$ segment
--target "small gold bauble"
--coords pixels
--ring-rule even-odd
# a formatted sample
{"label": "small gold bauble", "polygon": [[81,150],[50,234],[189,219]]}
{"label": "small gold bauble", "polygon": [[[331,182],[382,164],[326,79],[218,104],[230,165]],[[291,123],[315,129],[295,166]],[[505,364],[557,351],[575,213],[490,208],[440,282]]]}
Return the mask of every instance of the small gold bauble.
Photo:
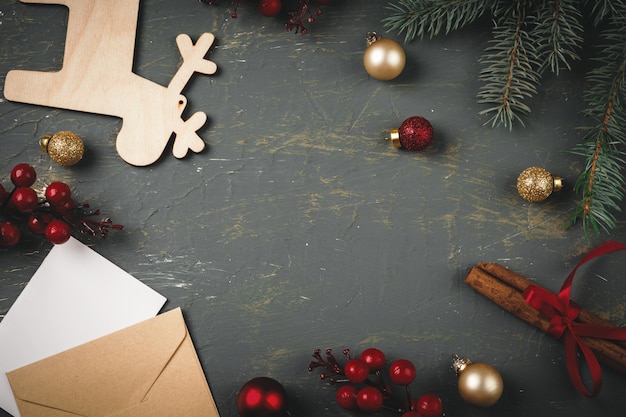
{"label": "small gold bauble", "polygon": [[453,355],[453,368],[459,377],[458,382],[458,389],[460,394],[464,401],[472,405],[483,407],[488,407],[496,403],[500,398],[502,394],[504,386],[503,380],[497,369],[490,365],[485,363],[474,363],[467,358]]}
{"label": "small gold bauble", "polygon": [[393,79],[400,75],[404,68],[406,61],[406,55],[401,45],[393,40],[381,37],[374,32],[367,33],[367,41],[368,45],[363,58],[364,67],[369,75],[376,79],[385,81]]}
{"label": "small gold bauble", "polygon": [[539,202],[545,200],[554,191],[559,191],[562,187],[562,181],[561,177],[552,175],[551,173],[544,169],[539,167],[531,167],[526,169],[518,176],[517,183],[517,187],[519,195],[526,200],[532,202]]}
{"label": "small gold bauble", "polygon": [[43,151],[47,153],[53,161],[62,166],[71,166],[77,163],[82,159],[84,152],[84,145],[82,139],[76,134],[70,131],[61,131],[53,135],[45,135],[40,141],[40,145]]}

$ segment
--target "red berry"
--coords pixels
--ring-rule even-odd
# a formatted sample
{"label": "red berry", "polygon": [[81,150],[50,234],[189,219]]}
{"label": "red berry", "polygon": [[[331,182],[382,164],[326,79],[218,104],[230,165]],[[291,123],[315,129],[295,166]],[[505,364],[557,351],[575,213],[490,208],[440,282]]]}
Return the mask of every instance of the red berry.
{"label": "red berry", "polygon": [[418,398],[416,402],[416,410],[424,416],[422,417],[442,417],[443,413],[443,403],[441,399],[437,394],[427,393]]}
{"label": "red berry", "polygon": [[361,352],[360,359],[366,363],[371,371],[381,370],[386,365],[386,359],[384,354],[381,350],[374,348],[369,348]]}
{"label": "red berry", "polygon": [[344,368],[344,372],[349,381],[357,384],[365,381],[369,374],[369,367],[365,362],[360,359],[350,359],[346,364]]}
{"label": "red berry", "polygon": [[68,241],[71,235],[71,229],[69,225],[65,222],[61,220],[55,219],[50,222],[46,227],[45,231],[45,235],[47,240],[54,244],[62,244]]}
{"label": "red berry", "polygon": [[24,163],[20,163],[15,166],[12,170],[10,176],[11,180],[16,187],[29,187],[33,185],[36,179],[36,174],[35,170],[31,165]]}
{"label": "red berry", "polygon": [[11,204],[19,211],[24,213],[28,213],[33,211],[37,206],[38,202],[38,198],[35,191],[31,188],[27,187],[18,187],[13,193],[11,197]]}
{"label": "red berry", "polygon": [[53,182],[46,188],[45,195],[46,198],[51,205],[57,206],[61,206],[67,202],[71,199],[71,191],[68,185],[62,182]]}
{"label": "red berry", "polygon": [[259,4],[259,10],[262,15],[268,17],[275,16],[280,12],[281,8],[281,0],[261,0]]}
{"label": "red berry", "polygon": [[381,391],[375,387],[367,386],[358,391],[356,398],[356,402],[359,409],[363,411],[372,413],[377,411],[381,409],[383,404],[383,395]]}
{"label": "red berry", "polygon": [[351,410],[357,407],[356,399],[357,391],[356,387],[352,385],[343,385],[336,391],[336,400],[339,406],[345,409]]}
{"label": "red berry", "polygon": [[44,234],[47,224],[53,219],[50,215],[46,213],[39,213],[36,215],[32,214],[29,218],[27,224],[28,228],[32,232],[36,234]]}
{"label": "red berry", "polygon": [[395,384],[402,385],[409,385],[415,379],[416,375],[416,369],[412,362],[406,359],[399,359],[392,363],[389,369],[389,374],[391,379]]}
{"label": "red berry", "polygon": [[8,247],[15,246],[19,242],[21,235],[19,228],[15,225],[9,222],[0,223],[0,247]]}

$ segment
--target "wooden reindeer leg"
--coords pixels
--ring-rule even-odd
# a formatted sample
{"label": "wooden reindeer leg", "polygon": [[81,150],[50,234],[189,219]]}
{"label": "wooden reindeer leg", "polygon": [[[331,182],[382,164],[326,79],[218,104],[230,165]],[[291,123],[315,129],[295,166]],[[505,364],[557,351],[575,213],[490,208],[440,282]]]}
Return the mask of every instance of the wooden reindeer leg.
{"label": "wooden reindeer leg", "polygon": [[130,88],[122,86],[131,78],[137,22],[139,6],[139,0],[20,0],[26,2],[64,4],[69,8],[69,15],[65,49],[62,69],[54,73],[18,70],[8,72],[5,86],[5,95],[9,100],[96,113],[101,114],[116,115],[117,104],[123,95],[121,90]]}

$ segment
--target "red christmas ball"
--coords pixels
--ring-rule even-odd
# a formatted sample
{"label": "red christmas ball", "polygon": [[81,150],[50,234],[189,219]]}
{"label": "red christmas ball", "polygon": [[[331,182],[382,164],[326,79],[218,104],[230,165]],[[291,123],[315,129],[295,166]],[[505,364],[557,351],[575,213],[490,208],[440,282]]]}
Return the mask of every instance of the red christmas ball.
{"label": "red christmas ball", "polygon": [[276,16],[280,12],[282,5],[280,0],[261,0],[259,4],[259,10],[262,15],[268,17]]}
{"label": "red christmas ball", "polygon": [[238,394],[237,403],[238,411],[241,417],[282,417],[286,415],[287,397],[286,392],[282,385],[274,379],[267,377],[257,377],[245,383]]}
{"label": "red christmas ball", "polygon": [[405,120],[400,126],[398,130],[399,138],[402,147],[408,150],[415,151],[420,151],[431,145],[433,138],[433,128],[430,122],[426,119],[420,116],[414,116]]}

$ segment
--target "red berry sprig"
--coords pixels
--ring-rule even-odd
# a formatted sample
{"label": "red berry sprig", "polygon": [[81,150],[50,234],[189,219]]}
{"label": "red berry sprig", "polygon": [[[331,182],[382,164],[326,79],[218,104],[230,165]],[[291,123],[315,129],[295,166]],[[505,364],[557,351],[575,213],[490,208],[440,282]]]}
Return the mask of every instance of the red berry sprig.
{"label": "red berry sprig", "polygon": [[0,183],[0,247],[13,247],[21,240],[22,232],[18,224],[23,223],[26,229],[37,235],[43,235],[50,242],[54,244],[61,244],[67,242],[74,231],[84,234],[105,238],[110,230],[121,230],[123,226],[112,222],[109,218],[99,221],[92,220],[91,217],[100,215],[100,210],[89,210],[89,204],[77,204],[73,198],[69,186],[62,182],[53,182],[46,187],[43,196],[38,196],[36,191],[32,187],[35,183],[37,176],[34,168],[28,164],[20,163],[11,170],[10,178],[14,188],[9,192]]}
{"label": "red berry sprig", "polygon": [[[308,30],[305,24],[313,24],[316,20],[316,16],[323,14],[321,6],[329,4],[332,0],[299,0],[298,5],[295,9],[287,12],[288,20],[285,26],[288,32],[293,30],[297,33],[306,34]],[[278,15],[282,9],[282,0],[258,0],[258,10],[263,16],[270,17]],[[232,0],[234,10],[230,13],[232,18],[237,18],[237,13],[239,5],[247,0]],[[200,2],[215,6],[216,0],[199,0]],[[315,1],[315,6],[311,5]]]}
{"label": "red berry sprig", "polygon": [[405,399],[399,400],[392,388],[385,380],[382,372],[386,365],[386,359],[384,354],[381,350],[374,348],[368,348],[362,352],[358,358],[352,358],[350,349],[344,349],[343,353],[346,357],[346,363],[342,366],[334,355],[331,349],[326,350],[326,358],[322,357],[320,349],[315,350],[313,354],[314,361],[310,362],[308,368],[309,372],[321,367],[325,370],[320,374],[320,378],[332,384],[341,384],[337,390],[335,400],[340,407],[349,410],[360,410],[368,413],[372,413],[385,409],[399,413],[404,417],[444,417],[442,400],[437,394],[427,393],[416,399],[412,399],[409,386],[415,379],[417,372],[413,363],[406,359],[400,359],[395,361],[389,366],[388,373],[389,378],[393,384],[404,387],[405,393]]}

